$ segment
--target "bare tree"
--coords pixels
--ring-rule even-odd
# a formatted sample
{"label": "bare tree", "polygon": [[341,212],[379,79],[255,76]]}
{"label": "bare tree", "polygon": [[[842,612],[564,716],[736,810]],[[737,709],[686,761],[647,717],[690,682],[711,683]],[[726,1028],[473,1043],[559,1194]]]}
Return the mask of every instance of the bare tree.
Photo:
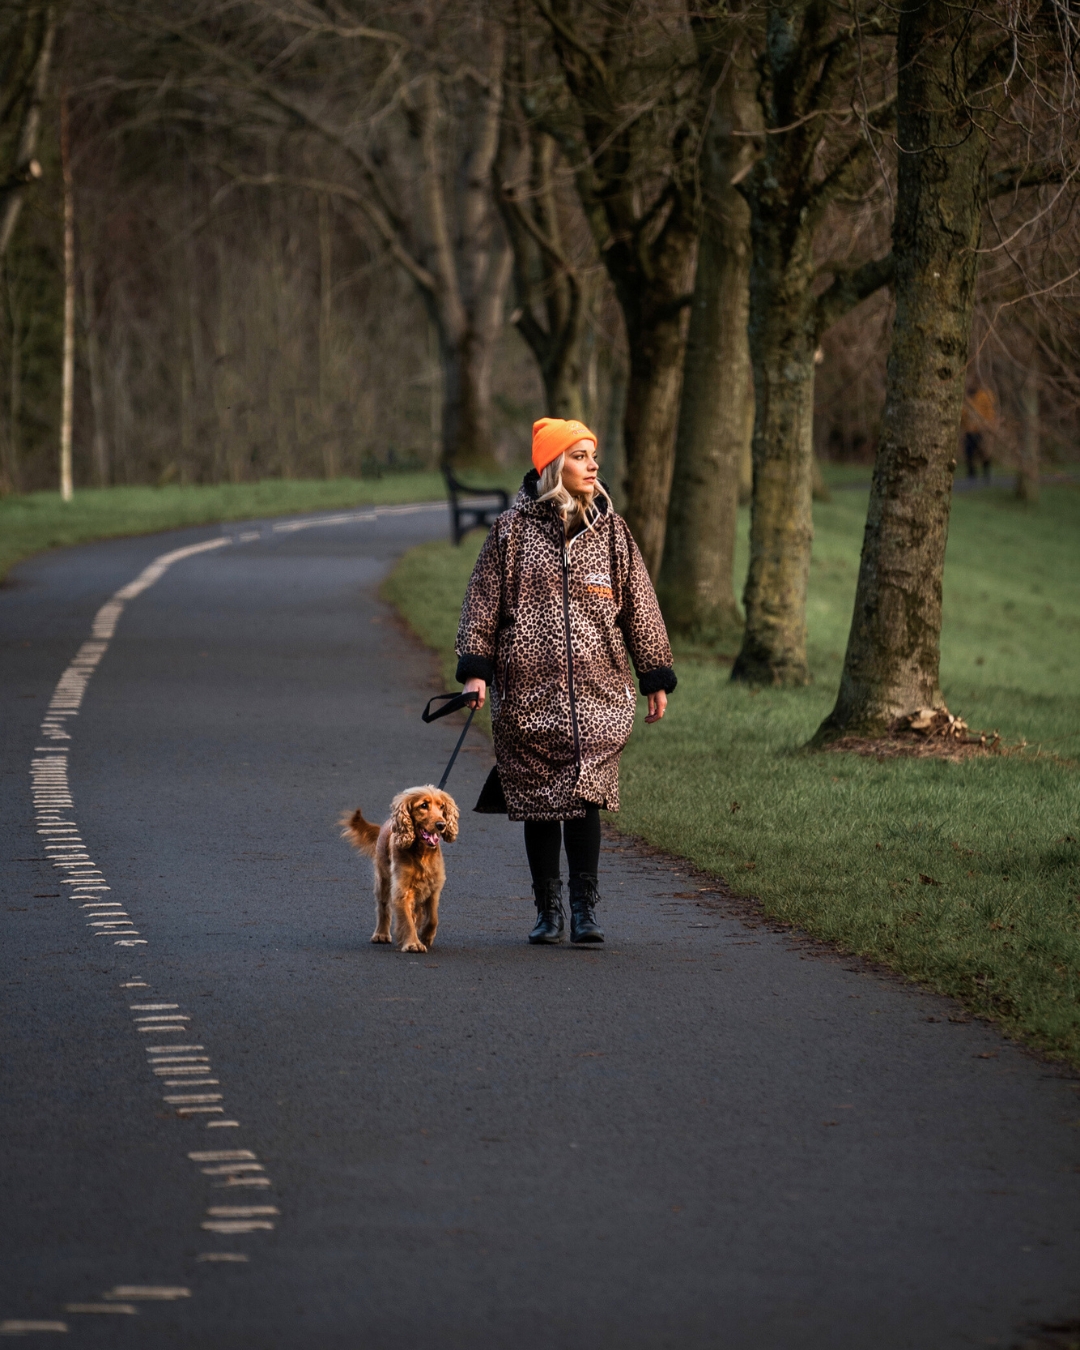
{"label": "bare tree", "polygon": [[564,80],[570,107],[553,94],[543,114],[573,168],[577,188],[596,246],[611,279],[623,315],[630,366],[623,427],[626,462],[626,517],[652,575],[659,573],[672,474],[687,319],[699,224],[696,182],[698,72],[683,0],[656,0],[650,7],[623,0],[601,7],[574,0],[534,0],[548,26]]}
{"label": "bare tree", "polygon": [[681,635],[712,640],[739,632],[742,622],[732,586],[741,467],[749,451],[754,416],[747,328],[751,245],[749,209],[737,185],[753,165],[751,140],[735,133],[752,131],[760,122],[752,51],[743,14],[697,16],[692,23],[701,76],[702,117],[705,124],[700,157],[701,228],[690,317],[664,552],[657,589],[669,629]]}
{"label": "bare tree", "polygon": [[566,199],[566,174],[559,175],[559,148],[554,138],[528,116],[513,93],[504,100],[505,116],[493,183],[513,253],[516,306],[512,320],[533,353],[544,383],[546,411],[550,416],[581,419],[585,418],[585,338],[590,302],[596,287],[594,258],[586,255],[567,220],[572,208]]}
{"label": "bare tree", "polygon": [[159,114],[219,122],[220,110],[207,111],[208,95],[234,109],[233,136],[245,132],[256,143],[272,133],[289,148],[279,164],[260,172],[223,156],[220,162],[236,186],[299,189],[340,202],[367,238],[380,246],[417,288],[438,333],[443,370],[443,460],[448,463],[490,462],[493,455],[490,381],[494,345],[502,329],[512,261],[490,188],[502,110],[505,29],[498,15],[463,6],[457,11],[421,2],[405,7],[326,10],[306,0],[251,0],[247,5],[206,5],[193,20],[177,7],[133,5],[125,21],[148,42],[163,38],[155,52],[161,74],[173,76],[172,108]]}
{"label": "bare tree", "polygon": [[1060,147],[1075,141],[1055,117],[1048,155],[1033,137],[1024,136],[1025,159],[990,172],[987,163],[996,132],[1005,132],[1009,113],[1026,86],[1038,85],[1037,103],[1045,109],[1075,107],[1075,34],[1071,9],[1033,6],[1001,10],[958,5],[951,0],[905,0],[900,9],[897,136],[900,152],[895,225],[896,303],[881,444],[876,459],[853,618],[836,706],[817,733],[818,743],[843,735],[881,735],[899,717],[920,707],[944,707],[939,677],[942,583],[959,419],[967,369],[976,278],[985,211],[991,195],[1075,175],[1075,168],[1061,161]]}
{"label": "bare tree", "polygon": [[854,265],[833,260],[819,264],[815,248],[818,232],[832,204],[860,193],[879,175],[880,131],[890,122],[888,9],[872,0],[836,6],[829,0],[766,0],[760,93],[764,124],[760,156],[742,185],[750,206],[753,259],[751,268],[749,333],[755,392],[754,463],[750,565],[744,593],[745,631],[731,678],[754,683],[801,684],[809,679],[806,651],[806,599],[812,538],[813,408],[815,357],[823,334],[831,324],[892,277],[892,257],[873,258]]}

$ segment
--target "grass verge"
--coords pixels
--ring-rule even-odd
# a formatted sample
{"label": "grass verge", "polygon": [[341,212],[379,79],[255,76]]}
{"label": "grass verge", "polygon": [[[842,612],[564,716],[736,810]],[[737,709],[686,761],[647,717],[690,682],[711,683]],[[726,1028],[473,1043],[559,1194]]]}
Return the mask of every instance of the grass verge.
{"label": "grass verge", "polygon": [[[112,537],[136,535],[182,527],[364,505],[385,505],[445,498],[445,485],[439,472],[400,472],[377,479],[295,480],[274,479],[253,483],[206,486],[123,487],[78,490],[72,503],[62,503],[55,491],[0,498],[0,581],[16,562],[46,549]],[[517,487],[521,473],[479,475],[476,481],[497,482],[510,489]]]}
{"label": "grass verge", "polygon": [[[846,491],[815,507],[815,540],[808,619],[814,684],[800,690],[751,690],[728,683],[731,653],[675,651],[680,682],[662,725],[636,728],[623,761],[623,807],[617,826],[722,878],[733,892],[757,898],[767,913],[951,995],[1051,1055],[1080,1064],[1080,680],[1080,490],[1045,489],[1040,510],[1030,512],[995,490],[958,497],[954,503],[945,586],[942,676],[949,707],[978,729],[999,730],[1007,742],[1028,741],[1025,750],[958,763],[908,759],[885,761],[801,749],[833,704],[851,612],[866,505],[866,492]],[[436,542],[406,554],[384,592],[423,640],[441,654],[449,681],[459,605],[481,539],[475,534],[459,548]],[[745,536],[737,576],[745,570]]]}

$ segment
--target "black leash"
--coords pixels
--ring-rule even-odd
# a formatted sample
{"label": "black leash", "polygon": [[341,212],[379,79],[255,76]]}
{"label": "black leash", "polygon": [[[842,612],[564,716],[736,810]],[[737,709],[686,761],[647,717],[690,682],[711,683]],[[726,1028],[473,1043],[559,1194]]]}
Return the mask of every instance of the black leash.
{"label": "black leash", "polygon": [[[426,724],[468,706],[470,710],[467,720],[444,772],[437,786],[440,791],[444,788],[470,726],[478,705],[478,694],[474,691],[456,694],[448,693],[438,695],[429,700],[422,714],[422,719]],[[432,713],[431,704],[443,701],[443,706]]]}

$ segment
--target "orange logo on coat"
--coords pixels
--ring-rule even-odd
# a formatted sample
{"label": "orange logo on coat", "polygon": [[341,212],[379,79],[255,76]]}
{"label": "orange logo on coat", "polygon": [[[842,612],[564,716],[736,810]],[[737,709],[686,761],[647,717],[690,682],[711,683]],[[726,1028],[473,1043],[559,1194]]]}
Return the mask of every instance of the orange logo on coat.
{"label": "orange logo on coat", "polygon": [[611,587],[602,585],[588,584],[586,588],[587,593],[598,595],[608,599],[613,599],[613,592]]}

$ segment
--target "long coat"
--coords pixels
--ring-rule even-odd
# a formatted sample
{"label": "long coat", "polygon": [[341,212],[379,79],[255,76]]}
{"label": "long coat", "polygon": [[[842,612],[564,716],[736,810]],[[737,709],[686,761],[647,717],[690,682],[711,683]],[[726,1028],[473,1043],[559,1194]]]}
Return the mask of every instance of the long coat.
{"label": "long coat", "polygon": [[618,811],[618,765],[634,721],[635,699],[627,651],[639,676],[642,694],[673,690],[676,683],[666,630],[646,567],[625,522],[600,498],[601,518],[568,541],[554,504],[536,501],[536,473],[528,474],[511,508],[496,519],[475,566],[464,601],[457,638],[458,681],[480,676],[490,687],[494,741],[498,774],[511,820],[580,818],[589,802]]}

